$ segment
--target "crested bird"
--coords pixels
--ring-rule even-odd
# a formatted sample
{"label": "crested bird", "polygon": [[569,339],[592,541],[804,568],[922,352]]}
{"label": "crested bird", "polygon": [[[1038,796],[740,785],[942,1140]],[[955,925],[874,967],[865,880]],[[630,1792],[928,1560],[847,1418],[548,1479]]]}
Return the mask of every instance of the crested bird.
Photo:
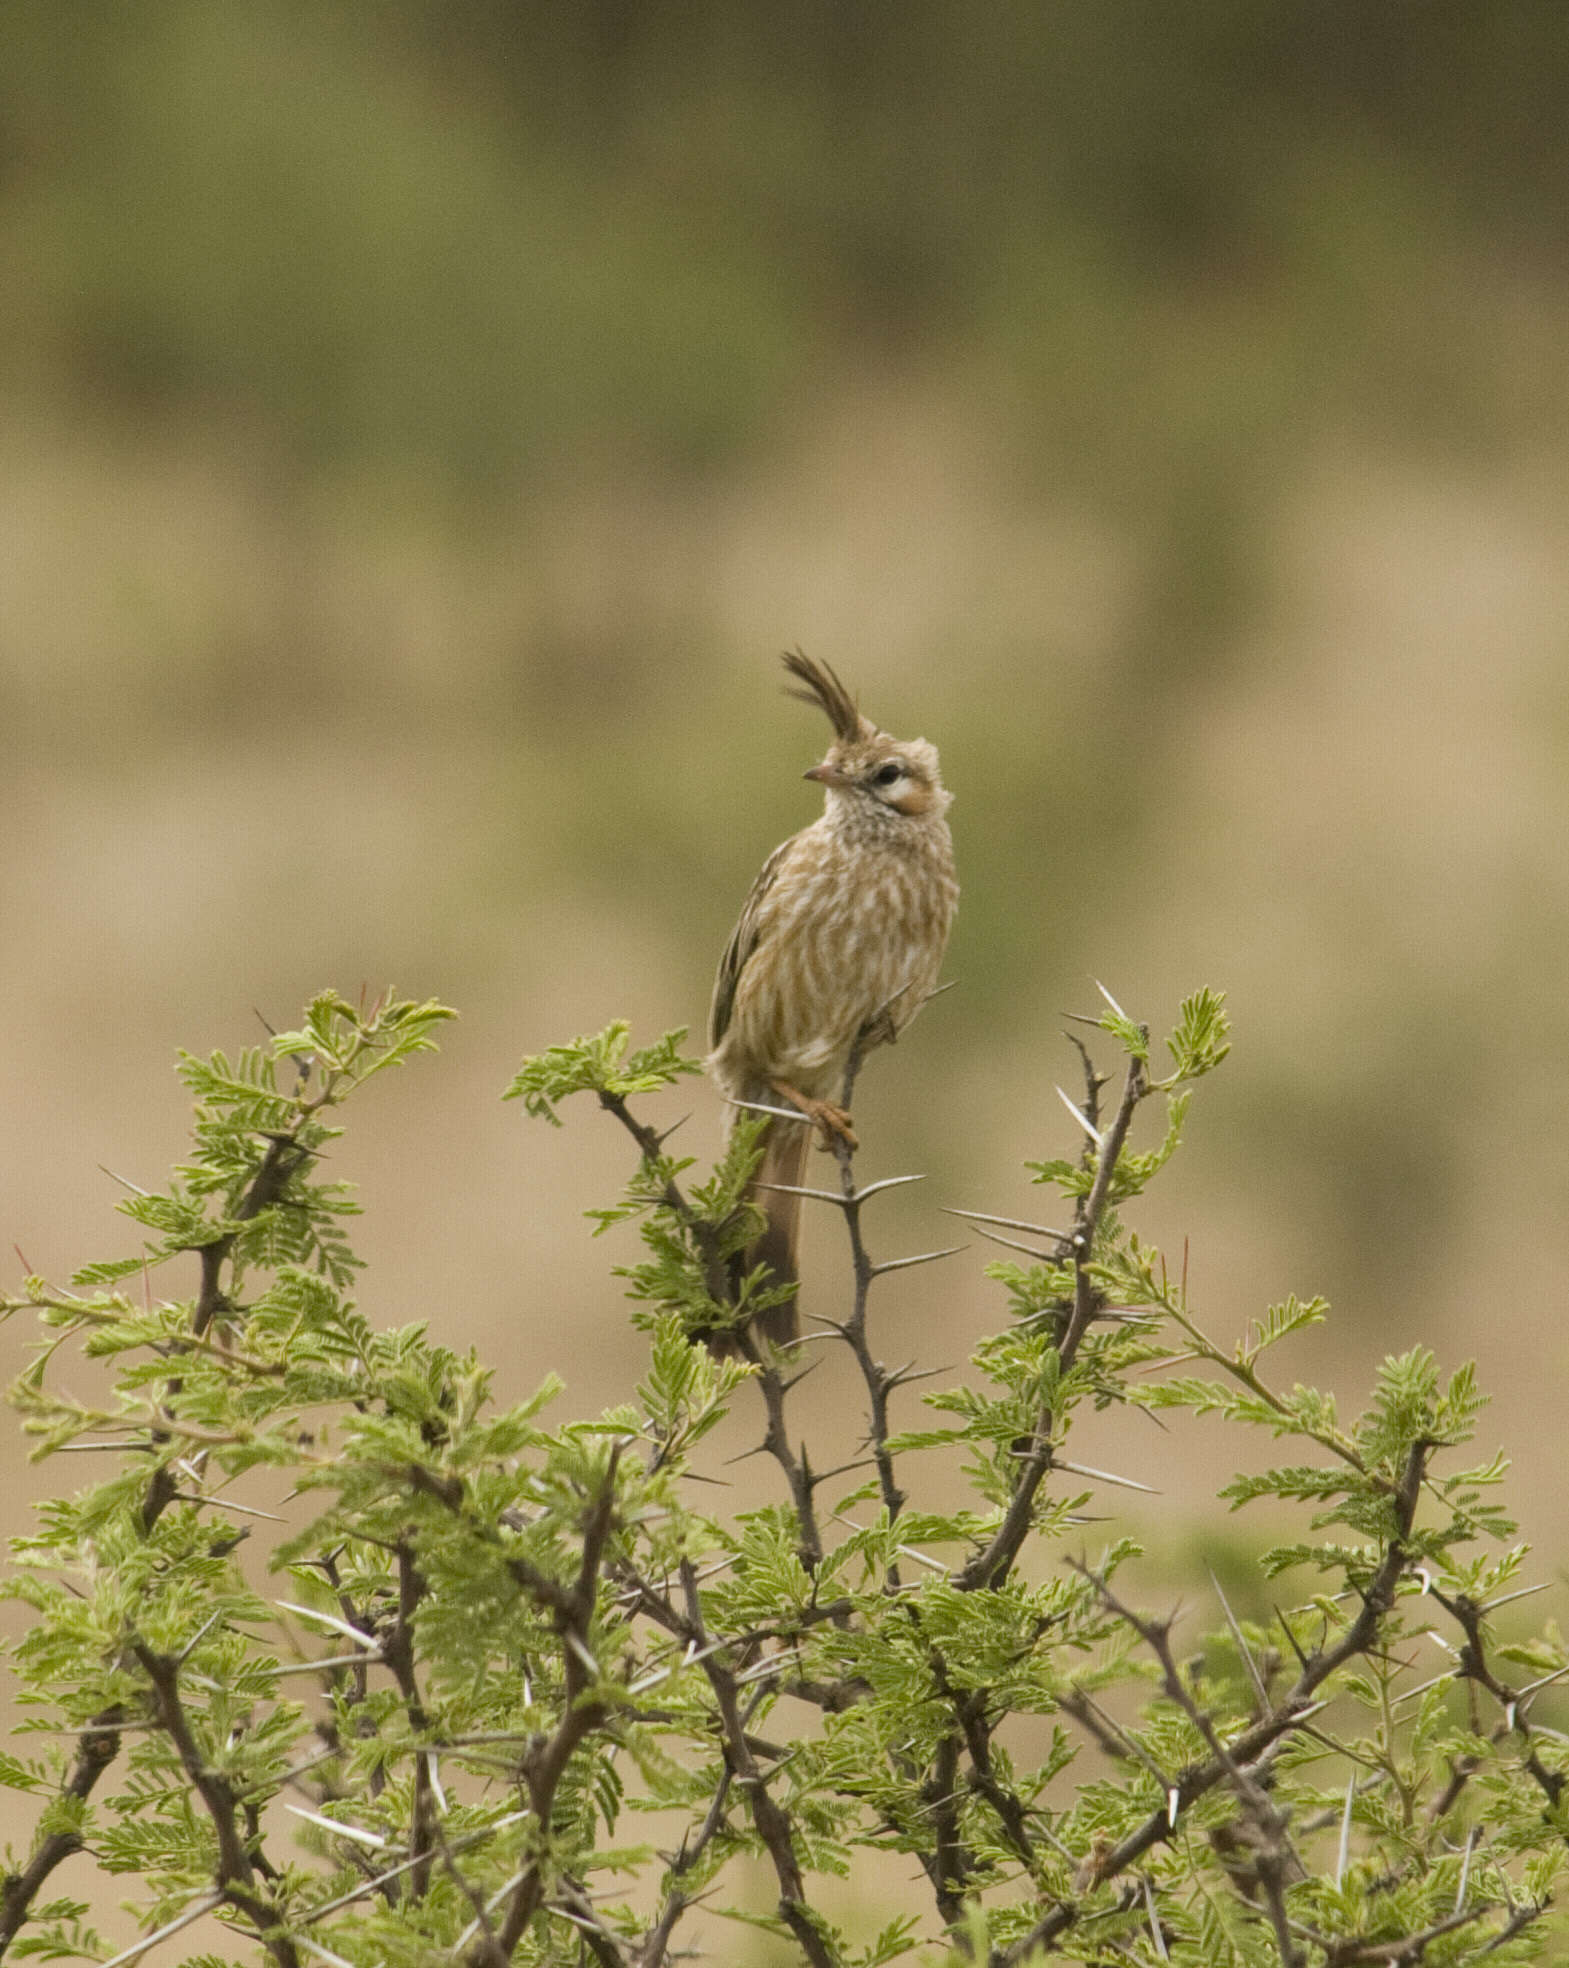
{"label": "crested bird", "polygon": [[[718,968],[710,1014],[707,1070],[731,1102],[790,1106],[803,1118],[770,1117],[749,1195],[766,1213],[765,1228],[737,1265],[743,1271],[766,1261],[778,1282],[795,1282],[800,1197],[780,1190],[801,1182],[809,1139],[815,1131],[826,1149],[837,1136],[856,1146],[851,1116],[834,1103],[855,1048],[895,1040],[934,990],[959,896],[937,750],[924,739],[898,740],[866,718],[830,666],[796,651],[783,655],[784,667],[799,686],[786,692],[822,709],[835,733],[823,760],[803,775],[825,789],[822,817],[773,850],[752,885]],[[760,1313],[753,1330],[773,1345],[790,1344],[799,1332],[794,1300]]]}

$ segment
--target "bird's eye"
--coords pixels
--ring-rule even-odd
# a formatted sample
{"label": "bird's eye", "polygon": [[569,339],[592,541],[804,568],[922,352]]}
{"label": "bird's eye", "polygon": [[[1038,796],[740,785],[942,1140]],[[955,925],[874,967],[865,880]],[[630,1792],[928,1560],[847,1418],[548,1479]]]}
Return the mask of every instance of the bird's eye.
{"label": "bird's eye", "polygon": [[882,786],[890,786],[903,776],[903,769],[899,764],[890,761],[882,766],[873,776],[873,783]]}

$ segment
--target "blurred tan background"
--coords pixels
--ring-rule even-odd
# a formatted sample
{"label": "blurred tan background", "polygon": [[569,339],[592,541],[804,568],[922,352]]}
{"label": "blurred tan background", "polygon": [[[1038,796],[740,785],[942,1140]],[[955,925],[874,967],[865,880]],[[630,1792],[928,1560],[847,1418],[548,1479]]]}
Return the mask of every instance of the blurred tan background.
{"label": "blurred tan background", "polygon": [[[1196,1103],[1188,1148],[1140,1220],[1175,1253],[1219,1334],[1290,1290],[1328,1292],[1337,1315],[1283,1370],[1328,1380],[1353,1410],[1380,1355],[1425,1340],[1450,1363],[1477,1354],[1522,1511],[1553,1563],[1569,1528],[1562,1464],[1569,923],[1569,10],[1394,0],[993,0],[993,5],[441,0],[122,4],[11,0],[0,23],[0,928],[4,949],[0,1246],[51,1275],[136,1246],[100,1166],[156,1183],[185,1140],[173,1048],[245,1044],[323,985],[396,984],[462,1008],[442,1054],[364,1098],[338,1165],[364,1187],[365,1302],[384,1320],[423,1318],[497,1359],[503,1395],[562,1368],[575,1412],[618,1396],[639,1352],[608,1264],[632,1254],[629,1231],[592,1245],[580,1216],[627,1173],[624,1143],[586,1107],[556,1136],[497,1099],[520,1054],[626,1014],[642,1036],[703,1019],[713,963],[763,854],[812,815],[822,722],[777,694],[777,651],[796,642],[837,664],[881,722],[941,744],[966,888],[945,997],[868,1076],[858,1105],[868,1173],[929,1172],[876,1226],[884,1254],[948,1240],[936,1202],[1036,1214],[1021,1160],[1072,1146],[1052,1082],[1076,1083],[1059,1013],[1094,1008],[1094,977],[1159,1027],[1199,982],[1229,991],[1237,1050]],[[885,1350],[956,1364],[1001,1308],[978,1251],[884,1289]],[[1210,1470],[1199,1434],[1134,1437],[1175,1535]],[[693,1153],[717,1143],[717,1101],[694,1085]],[[810,1260],[820,1303],[841,1275],[825,1225]]]}

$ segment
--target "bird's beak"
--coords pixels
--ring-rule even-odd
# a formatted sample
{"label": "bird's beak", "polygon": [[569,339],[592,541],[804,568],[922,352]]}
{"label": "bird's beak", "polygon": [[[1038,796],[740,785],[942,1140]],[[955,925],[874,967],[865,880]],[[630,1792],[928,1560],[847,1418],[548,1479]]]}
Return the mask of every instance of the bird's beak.
{"label": "bird's beak", "polygon": [[806,771],[803,776],[806,780],[818,782],[831,787],[843,787],[850,783],[848,776],[835,767],[825,762]]}

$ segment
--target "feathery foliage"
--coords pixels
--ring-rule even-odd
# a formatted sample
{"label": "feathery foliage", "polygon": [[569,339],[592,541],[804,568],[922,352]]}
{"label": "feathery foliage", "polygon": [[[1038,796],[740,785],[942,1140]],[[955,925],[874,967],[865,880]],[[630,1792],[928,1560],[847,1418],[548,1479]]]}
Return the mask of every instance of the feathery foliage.
{"label": "feathery foliage", "polygon": [[[1158,1080],[1148,1031],[1109,999],[1099,1035],[1123,1054],[1116,1086],[1085,1057],[1075,1150],[1032,1163],[1062,1227],[977,1218],[1014,1256],[989,1268],[1003,1295],[965,1374],[892,1426],[889,1406],[915,1374],[882,1366],[867,1335],[873,1286],[945,1251],[874,1262],[862,1221],[879,1192],[837,1151],[851,1283],[821,1342],[866,1388],[865,1442],[831,1443],[791,1399],[796,1361],[753,1340],[748,1320],[778,1289],[731,1273],[756,1224],[743,1194],[757,1132],[742,1121],[720,1166],[696,1180],[635,1106],[696,1069],[676,1032],[634,1051],[623,1023],[525,1060],[506,1094],[551,1124],[583,1093],[625,1128],[638,1154],[625,1195],[591,1212],[597,1232],[635,1223],[644,1255],[618,1267],[649,1345],[643,1379],[607,1414],[559,1420],[560,1381],[498,1402],[489,1367],[418,1328],[384,1330],[352,1300],[351,1198],[319,1168],[339,1108],[380,1070],[431,1049],[443,1006],[323,996],[267,1047],[181,1063],[196,1108],[192,1151],[163,1191],[124,1200],[143,1248],[3,1302],[41,1330],[12,1398],[39,1458],[92,1452],[96,1481],[55,1495],[14,1542],[9,1592],[32,1616],[11,1657],[25,1713],[0,1784],[36,1801],[35,1834],[0,1880],[0,1956],[99,1961],[181,1956],[205,1915],[258,1962],[660,1967],[696,1941],[716,1955],[863,1968],[904,1960],[1312,1968],[1541,1960],[1563,1939],[1551,1909],[1569,1831],[1564,1738],[1541,1718],[1569,1670],[1558,1627],[1521,1624],[1526,1555],[1497,1496],[1504,1461],[1467,1456],[1483,1403],[1469,1366],[1444,1376],[1424,1349],[1387,1361],[1358,1416],[1277,1372],[1276,1354],[1328,1307],[1287,1297],[1230,1344],[1211,1338],[1184,1285],[1121,1215],[1176,1151],[1193,1088],[1228,1052],[1223,1002],[1204,991],[1184,1003]],[[1140,1609],[1137,1538],[1097,1527],[1128,1480],[1076,1459],[1111,1403],[1208,1418],[1229,1431],[1239,1472],[1218,1502],[1268,1510],[1270,1543],[1231,1582],[1191,1580],[1189,1625]],[[778,1496],[740,1514],[716,1505],[700,1453],[726,1415],[760,1406]],[[925,1883],[922,1906],[876,1911],[863,1868],[892,1851]],[[98,1932],[80,1886],[91,1868],[128,1893],[136,1944]],[[1166,1113],[1153,1147],[1129,1147],[1139,1109],[1157,1095]]]}

